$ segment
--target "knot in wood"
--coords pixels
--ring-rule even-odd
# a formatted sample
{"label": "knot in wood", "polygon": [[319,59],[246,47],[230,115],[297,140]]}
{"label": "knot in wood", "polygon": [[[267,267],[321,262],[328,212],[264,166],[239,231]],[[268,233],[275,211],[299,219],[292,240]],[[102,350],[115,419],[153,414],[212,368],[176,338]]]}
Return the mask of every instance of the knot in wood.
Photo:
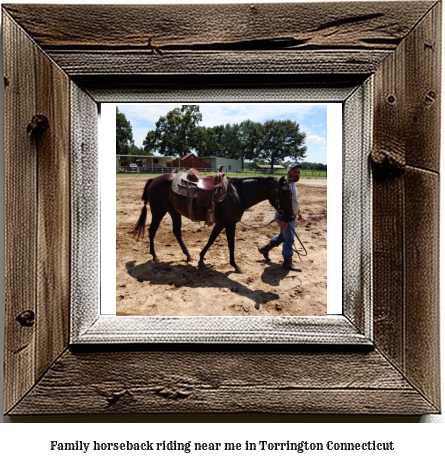
{"label": "knot in wood", "polygon": [[49,122],[48,118],[44,115],[39,114],[33,116],[30,122],[27,127],[27,133],[30,137],[36,141],[40,139],[43,134],[49,126]]}
{"label": "knot in wood", "polygon": [[106,395],[106,399],[110,406],[115,404],[123,397],[128,393],[126,390],[123,390],[119,391],[115,391],[110,393]]}
{"label": "knot in wood", "polygon": [[99,395],[103,397],[107,402],[110,407],[118,403],[122,399],[127,397],[131,397],[131,393],[125,388],[114,388],[107,386],[101,387],[103,386],[99,386],[95,388]]}
{"label": "knot in wood", "polygon": [[371,164],[373,169],[373,173],[378,176],[389,176],[400,175],[404,173],[406,165],[404,154],[396,151],[392,151],[385,149],[376,149],[371,154]]}
{"label": "knot in wood", "polygon": [[155,390],[155,394],[166,399],[173,400],[184,399],[190,396],[191,392],[187,389],[181,389],[177,387],[162,387]]}
{"label": "knot in wood", "polygon": [[22,326],[29,327],[33,326],[35,322],[35,314],[32,310],[28,310],[19,314],[16,318],[16,319]]}

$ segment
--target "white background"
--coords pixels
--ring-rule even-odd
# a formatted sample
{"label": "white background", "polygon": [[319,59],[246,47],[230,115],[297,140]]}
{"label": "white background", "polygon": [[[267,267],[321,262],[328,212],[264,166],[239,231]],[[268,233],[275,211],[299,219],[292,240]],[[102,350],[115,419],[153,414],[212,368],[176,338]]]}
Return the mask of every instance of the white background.
{"label": "white background", "polygon": [[[46,464],[60,464],[97,463],[99,458],[111,463],[130,461],[131,465],[180,461],[186,463],[241,463],[253,458],[258,464],[275,462],[282,463],[324,463],[328,460],[345,464],[361,462],[389,464],[398,463],[442,463],[444,454],[443,441],[445,434],[445,417],[440,415],[417,418],[393,417],[335,417],[297,417],[275,416],[270,417],[220,416],[181,417],[164,416],[132,416],[128,417],[96,416],[29,417],[20,419],[3,418],[3,423],[0,427],[0,460],[9,460],[19,464],[45,461]],[[186,454],[182,452],[157,453],[101,452],[94,453],[50,451],[50,440],[72,442],[78,440],[89,442],[94,440],[102,442],[182,440],[224,442],[243,442],[247,439],[253,442],[261,440],[276,441],[335,441],[394,441],[397,450],[393,452],[330,452],[297,454],[293,452],[206,452]],[[2,312],[0,332],[0,354],[3,359],[3,341],[4,321]],[[442,396],[444,400],[444,352],[442,343]],[[197,421],[203,423],[177,424],[176,421]],[[0,174],[0,192],[3,197],[3,175]],[[65,3],[91,3],[79,0]],[[443,210],[444,201],[442,188],[441,206]],[[4,210],[2,198],[1,213],[3,219]],[[444,317],[440,326],[444,333]],[[441,269],[443,270],[443,251],[441,257]],[[245,421],[260,422],[246,425]],[[4,262],[3,247],[1,247],[2,261]],[[185,0],[174,3],[192,3]],[[420,425],[419,422],[436,424]],[[0,238],[4,241],[2,228]],[[134,424],[120,425],[116,422]],[[241,0],[237,3],[252,3]],[[97,2],[102,3],[123,3],[119,2]],[[59,3],[41,1],[38,3]],[[442,148],[444,141],[442,128]],[[100,426],[91,422],[101,422]],[[233,424],[223,423],[230,420]]]}

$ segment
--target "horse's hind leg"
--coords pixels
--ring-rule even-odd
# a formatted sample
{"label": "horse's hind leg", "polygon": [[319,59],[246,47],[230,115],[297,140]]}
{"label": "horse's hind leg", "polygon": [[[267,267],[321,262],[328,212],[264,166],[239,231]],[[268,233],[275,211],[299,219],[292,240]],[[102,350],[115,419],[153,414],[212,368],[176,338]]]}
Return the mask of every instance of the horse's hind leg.
{"label": "horse's hind leg", "polygon": [[238,273],[242,273],[242,271],[240,267],[236,264],[235,259],[235,236],[236,224],[232,224],[234,225],[227,225],[226,228],[226,234],[230,255],[230,264],[235,268],[235,272]]}
{"label": "horse's hind leg", "polygon": [[208,241],[206,245],[200,253],[200,259],[199,264],[200,266],[204,265],[204,257],[208,250],[214,242],[224,228],[224,226],[219,223],[216,223],[212,231]]}
{"label": "horse's hind leg", "polygon": [[191,257],[186,246],[185,245],[182,239],[181,229],[182,225],[182,219],[181,214],[174,210],[173,211],[169,211],[169,213],[172,219],[173,223],[173,232],[181,248],[182,252],[186,255],[187,259],[186,260],[187,262],[191,261]]}
{"label": "horse's hind leg", "polygon": [[154,239],[157,231],[162,220],[164,215],[153,215],[149,229],[150,254],[153,256],[153,260],[158,263],[159,259],[156,254],[154,247]]}

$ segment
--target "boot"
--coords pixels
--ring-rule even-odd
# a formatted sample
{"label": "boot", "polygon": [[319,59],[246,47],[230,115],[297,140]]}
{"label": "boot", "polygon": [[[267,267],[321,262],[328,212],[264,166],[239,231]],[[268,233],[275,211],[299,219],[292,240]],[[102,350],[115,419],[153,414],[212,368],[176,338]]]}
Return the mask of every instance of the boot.
{"label": "boot", "polygon": [[292,257],[288,259],[284,259],[283,266],[285,268],[293,271],[302,272],[302,268],[297,267],[297,266],[292,263]]}
{"label": "boot", "polygon": [[271,261],[269,255],[268,255],[270,251],[271,250],[279,245],[271,242],[268,243],[268,244],[260,248],[258,248],[258,250],[264,257],[267,261]]}

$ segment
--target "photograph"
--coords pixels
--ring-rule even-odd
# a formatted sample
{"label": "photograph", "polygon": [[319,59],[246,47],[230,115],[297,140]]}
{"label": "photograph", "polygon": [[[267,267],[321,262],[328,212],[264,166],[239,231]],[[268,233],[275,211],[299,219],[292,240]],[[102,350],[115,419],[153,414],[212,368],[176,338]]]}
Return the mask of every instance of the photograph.
{"label": "photograph", "polygon": [[158,104],[116,105],[116,316],[324,316],[327,311],[327,104],[273,104]]}

